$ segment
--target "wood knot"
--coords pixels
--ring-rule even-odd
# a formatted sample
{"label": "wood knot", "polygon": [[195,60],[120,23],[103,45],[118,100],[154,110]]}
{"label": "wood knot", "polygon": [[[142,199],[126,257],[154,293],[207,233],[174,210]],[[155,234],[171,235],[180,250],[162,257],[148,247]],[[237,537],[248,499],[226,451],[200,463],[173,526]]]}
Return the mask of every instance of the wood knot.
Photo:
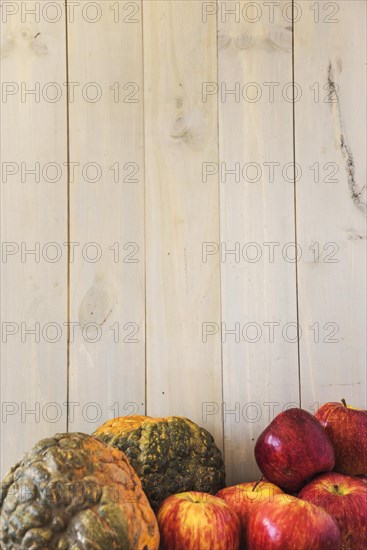
{"label": "wood knot", "polygon": [[177,109],[181,109],[183,105],[183,101],[184,102],[182,97],[181,96],[177,96],[175,99],[175,105]]}
{"label": "wood knot", "polygon": [[228,49],[232,43],[236,49],[245,50],[254,47],[262,49],[273,49],[284,52],[292,51],[292,27],[284,27],[280,25],[272,25],[270,28],[262,27],[256,29],[248,28],[234,37],[229,34],[221,32],[218,33],[218,50]]}
{"label": "wood knot", "polygon": [[4,57],[17,48],[24,49],[28,48],[38,55],[46,55],[50,52],[44,36],[40,32],[36,32],[28,27],[19,27],[13,32],[5,33],[1,43],[1,57]]}
{"label": "wood knot", "polygon": [[219,50],[228,48],[230,45],[232,41],[232,37],[227,34],[220,31],[218,31],[217,40],[218,44],[218,48]]}
{"label": "wood knot", "polygon": [[246,32],[236,37],[236,38],[234,42],[235,46],[239,49],[242,50],[250,48],[253,45],[254,41],[253,37],[250,33]]}
{"label": "wood knot", "polygon": [[173,123],[173,125],[170,131],[170,136],[175,140],[184,142],[185,144],[189,144],[196,146],[200,144],[201,139],[205,133],[206,127],[206,123],[205,114],[198,107],[194,107],[186,111],[178,113]]}
{"label": "wood knot", "polygon": [[1,42],[0,51],[0,56],[3,58],[7,56],[11,53],[11,51],[15,49],[16,43],[13,33],[5,33]]}
{"label": "wood knot", "polygon": [[36,54],[41,55],[47,55],[49,52],[48,47],[41,33],[37,33],[30,41],[30,46],[31,48]]}
{"label": "wood knot", "polygon": [[102,326],[113,310],[114,301],[113,294],[109,286],[101,281],[95,281],[84,296],[80,304],[79,311],[79,325],[83,328],[89,323],[94,323]]}
{"label": "wood knot", "polygon": [[285,27],[279,26],[277,27],[270,27],[267,37],[267,41],[271,48],[281,51],[286,52],[291,51],[292,47],[292,27]]}

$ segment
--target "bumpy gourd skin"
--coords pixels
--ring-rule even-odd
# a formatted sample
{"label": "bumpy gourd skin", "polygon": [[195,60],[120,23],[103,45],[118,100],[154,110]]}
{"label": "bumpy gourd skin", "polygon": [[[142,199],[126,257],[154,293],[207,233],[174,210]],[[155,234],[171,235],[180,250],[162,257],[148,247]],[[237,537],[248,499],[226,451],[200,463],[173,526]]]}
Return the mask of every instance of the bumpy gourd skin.
{"label": "bumpy gourd skin", "polygon": [[183,417],[154,418],[140,416],[118,417],[107,422],[92,434],[106,444],[116,447],[126,453],[133,467],[142,481],[143,488],[152,506],[155,511],[159,505],[167,496],[180,492],[193,490],[215,494],[225,486],[225,469],[220,450],[216,447],[214,440],[209,432],[188,419]]}
{"label": "bumpy gourd skin", "polygon": [[90,436],[79,433],[59,434],[52,438],[42,440],[11,469],[3,481],[1,488],[1,521],[0,544],[1,550],[83,550],[157,550],[159,545],[158,526],[153,512],[142,490],[141,483],[124,455],[116,449],[109,448]]}

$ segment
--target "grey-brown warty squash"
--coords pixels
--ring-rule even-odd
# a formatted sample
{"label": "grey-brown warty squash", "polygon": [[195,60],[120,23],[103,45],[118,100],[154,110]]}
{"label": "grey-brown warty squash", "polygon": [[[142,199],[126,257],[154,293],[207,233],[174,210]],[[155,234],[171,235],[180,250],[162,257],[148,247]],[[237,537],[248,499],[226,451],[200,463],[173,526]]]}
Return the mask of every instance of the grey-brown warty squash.
{"label": "grey-brown warty squash", "polygon": [[12,468],[3,481],[1,495],[1,525],[0,544],[1,550],[157,550],[159,546],[159,533],[155,516],[142,489],[141,483],[125,455],[117,449],[108,447],[91,436],[79,433],[59,434],[54,437],[42,440],[36,445]]}
{"label": "grey-brown warty squash", "polygon": [[177,493],[191,490],[215,494],[225,486],[225,469],[221,452],[216,445],[212,436],[209,432],[185,417],[172,416],[164,418],[153,418],[145,416],[127,416],[117,418],[107,422],[95,431],[93,435],[105,443],[121,450],[127,455],[131,464],[142,481],[143,488],[153,508],[156,509],[167,496]]}

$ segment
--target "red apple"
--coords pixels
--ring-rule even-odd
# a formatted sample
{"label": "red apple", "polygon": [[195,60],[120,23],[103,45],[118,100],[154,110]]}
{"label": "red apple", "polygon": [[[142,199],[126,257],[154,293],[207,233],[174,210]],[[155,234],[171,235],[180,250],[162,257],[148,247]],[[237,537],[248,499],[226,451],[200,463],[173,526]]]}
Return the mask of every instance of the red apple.
{"label": "red apple", "polygon": [[247,482],[241,483],[233,486],[227,487],[219,491],[216,496],[223,499],[237,514],[241,523],[241,539],[244,541],[249,516],[258,505],[264,502],[272,502],[276,494],[283,494],[283,491],[278,487],[270,482],[260,480],[262,481]]}
{"label": "red apple", "polygon": [[247,528],[247,546],[249,550],[337,550],[341,548],[340,530],[335,520],[322,508],[292,496],[283,494],[275,496],[273,502],[261,504],[250,515]]}
{"label": "red apple", "polygon": [[367,485],[361,480],[340,474],[332,472],[320,476],[304,487],[299,494],[299,497],[323,508],[331,515],[335,518],[340,528],[342,540],[342,550],[363,550],[367,545]]}
{"label": "red apple", "polygon": [[165,499],[158,510],[157,515],[161,538],[161,550],[238,550],[240,541],[240,522],[237,515],[222,499],[205,493],[191,491],[173,495]]}
{"label": "red apple", "polygon": [[292,408],[277,415],[269,425],[260,435],[255,446],[255,455],[256,461],[261,471],[266,478],[286,491],[293,493],[298,492],[314,475],[333,470],[335,460],[333,447],[328,436],[320,424],[311,414],[304,410],[296,408]]}
{"label": "red apple", "polygon": [[367,475],[359,475],[357,476],[356,477],[356,478],[362,480],[366,485],[367,483]]}
{"label": "red apple", "polygon": [[367,474],[367,411],[356,409],[347,405],[343,399],[341,403],[334,402],[330,402],[323,405],[316,411],[315,416],[326,430],[334,446],[336,461],[334,470],[340,473],[352,476],[362,474]]}

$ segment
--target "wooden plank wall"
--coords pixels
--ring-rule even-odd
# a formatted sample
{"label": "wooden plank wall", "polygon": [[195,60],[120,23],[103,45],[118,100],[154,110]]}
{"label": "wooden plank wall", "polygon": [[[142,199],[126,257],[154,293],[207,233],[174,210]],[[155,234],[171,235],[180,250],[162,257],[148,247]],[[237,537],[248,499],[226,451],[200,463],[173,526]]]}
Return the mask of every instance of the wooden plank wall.
{"label": "wooden plank wall", "polygon": [[[69,81],[80,83],[76,89],[74,102],[70,104],[70,163],[79,163],[75,179],[70,185],[70,241],[75,244],[75,258],[71,264],[70,281],[70,319],[75,325],[75,337],[70,343],[70,401],[75,403],[75,415],[69,418],[69,429],[89,432],[110,417],[133,413],[144,414],[145,408],[145,258],[143,97],[142,12],[140,2],[134,2],[136,13],[131,10],[111,10],[112,2],[99,2],[100,13],[90,7],[89,11],[75,10],[75,20],[68,25]],[[91,24],[87,18],[99,19]]]}
{"label": "wooden plank wall", "polygon": [[366,240],[365,91],[365,3],[358,0],[331,2],[301,2],[154,0],[43,3],[19,0],[1,5],[2,38],[1,305],[2,350],[1,355],[2,440],[1,475],[39,438],[63,430],[90,432],[108,417],[134,413],[154,415],[185,414],[210,430],[224,451],[229,483],[257,477],[252,448],[257,436],[274,415],[286,407],[300,405],[312,412],[319,402],[343,398],[358,407],[366,407],[365,330],[365,244]]}
{"label": "wooden plank wall", "polygon": [[[203,407],[213,407],[222,400],[221,374],[221,344],[217,338],[203,344],[202,327],[203,322],[220,322],[220,278],[219,261],[202,263],[202,242],[217,242],[219,238],[219,189],[217,177],[209,185],[202,182],[202,164],[207,160],[218,162],[217,103],[204,104],[202,98],[202,81],[217,81],[216,48],[216,18],[205,24],[202,20],[201,3],[180,0],[174,3],[168,1],[144,3],[145,146],[147,255],[147,387],[148,413],[157,415],[184,414],[201,423]],[[212,415],[207,420],[208,426],[220,444],[222,437],[221,415]]]}
{"label": "wooden plank wall", "polygon": [[[67,430],[67,341],[64,323],[67,319],[67,249],[64,245],[67,241],[67,120],[64,82],[66,82],[65,19],[62,2],[58,2],[60,19],[54,23],[36,15],[26,17],[21,8],[24,3],[9,3],[8,12],[2,5],[1,20],[1,77],[2,85],[1,108],[2,129],[1,136],[1,241],[2,248],[1,269],[1,400],[2,404],[1,443],[1,460],[2,474],[37,440],[48,433]],[[47,19],[56,18],[51,9]]]}
{"label": "wooden plank wall", "polygon": [[305,174],[297,185],[297,227],[298,241],[306,257],[299,264],[299,313],[303,334],[300,340],[302,403],[316,403],[344,399],[364,405],[366,397],[366,165],[366,104],[365,100],[366,80],[366,49],[360,46],[366,35],[366,3],[358,1],[343,1],[322,6],[317,10],[305,10],[301,19],[295,23],[295,79],[304,95],[295,105],[296,125],[295,153],[296,161]]}
{"label": "wooden plank wall", "polygon": [[[292,82],[292,29],[282,18],[282,9],[286,3],[280,2],[272,14],[261,14],[254,9],[246,11],[247,2],[240,2],[238,10],[242,17],[227,17],[223,9],[218,13],[219,31],[218,50],[219,72],[219,115],[221,194],[221,261],[222,269],[223,360],[224,384],[223,415],[225,434],[225,448],[229,478],[234,480],[258,474],[253,458],[253,448],[257,437],[268,423],[273,410],[279,412],[288,403],[299,404],[297,343],[287,341],[282,334],[287,324],[297,321],[295,264],[284,260],[281,250],[294,240],[294,190],[292,182],[285,181],[282,175],[285,166],[293,161],[293,132],[292,101],[286,101],[278,91]],[[243,19],[243,13],[250,20],[260,18],[259,22],[251,23]],[[237,84],[238,97],[231,92]],[[238,171],[231,175],[227,172],[234,169]]]}

